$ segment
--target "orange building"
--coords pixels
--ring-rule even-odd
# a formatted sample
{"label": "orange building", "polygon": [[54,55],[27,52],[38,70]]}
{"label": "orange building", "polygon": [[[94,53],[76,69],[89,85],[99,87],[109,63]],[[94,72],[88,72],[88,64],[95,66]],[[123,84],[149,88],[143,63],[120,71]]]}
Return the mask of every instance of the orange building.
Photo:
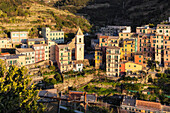
{"label": "orange building", "polygon": [[119,69],[120,75],[124,75],[125,73],[125,62],[121,62],[119,65]]}
{"label": "orange building", "polygon": [[143,55],[141,54],[135,54],[134,57],[135,63],[143,65]]}

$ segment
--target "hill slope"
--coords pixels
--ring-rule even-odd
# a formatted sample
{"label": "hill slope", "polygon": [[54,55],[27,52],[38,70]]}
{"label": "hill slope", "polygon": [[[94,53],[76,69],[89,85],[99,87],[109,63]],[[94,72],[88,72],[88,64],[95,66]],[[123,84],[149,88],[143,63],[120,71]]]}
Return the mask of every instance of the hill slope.
{"label": "hill slope", "polygon": [[167,19],[170,15],[170,9],[169,4],[170,6],[170,1],[168,0],[85,0],[88,2],[83,5],[81,4],[76,4],[76,8],[74,5],[73,7],[75,1],[82,1],[80,0],[69,0],[70,1],[68,4],[68,0],[61,0],[62,1],[56,3],[55,5],[56,7],[60,6],[60,8],[65,9],[67,9],[75,13],[80,13],[83,15],[89,15],[86,17],[89,17],[92,24],[93,23],[96,25],[102,26],[109,25],[130,25],[135,27],[136,26],[140,26],[145,24],[152,23],[156,24],[163,20]]}
{"label": "hill slope", "polygon": [[67,11],[57,9],[48,5],[40,3],[35,0],[0,0],[0,27],[1,29],[0,34],[3,34],[4,29],[6,33],[7,33],[12,30],[30,30],[30,36],[32,37],[37,36],[38,32],[38,29],[36,28],[40,28],[44,26],[48,26],[52,28],[53,29],[58,29],[58,30],[62,29],[66,32],[75,32],[76,29],[78,25],[85,31],[88,31],[91,27],[90,23],[84,18],[83,17],[74,15],[74,14]]}

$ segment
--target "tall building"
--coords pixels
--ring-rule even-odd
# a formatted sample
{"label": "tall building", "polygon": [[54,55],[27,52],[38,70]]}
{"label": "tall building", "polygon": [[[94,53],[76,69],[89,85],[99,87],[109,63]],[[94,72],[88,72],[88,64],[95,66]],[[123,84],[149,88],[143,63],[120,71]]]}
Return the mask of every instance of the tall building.
{"label": "tall building", "polygon": [[112,77],[119,77],[119,68],[120,54],[120,48],[118,47],[112,46],[110,46],[106,48],[106,72],[107,76]]}
{"label": "tall building", "polygon": [[84,44],[85,46],[84,41],[84,36],[82,30],[79,28],[75,37],[75,59],[79,61],[79,60],[83,61],[84,59]]}
{"label": "tall building", "polygon": [[164,67],[170,67],[170,36],[164,36]]}
{"label": "tall building", "polygon": [[50,31],[52,30],[48,27],[46,27],[44,28],[43,26],[42,31],[42,35],[45,39],[47,42],[47,40],[54,41],[57,43],[64,43],[64,32],[62,31]]}
{"label": "tall building", "polygon": [[55,48],[55,56],[57,63],[59,69],[61,73],[64,72],[72,70],[73,68],[72,58],[72,54],[68,44],[63,44],[61,45],[56,45]]}
{"label": "tall building", "polygon": [[95,69],[100,69],[102,66],[102,50],[99,46],[98,48],[98,44],[95,48]]}
{"label": "tall building", "polygon": [[28,38],[28,31],[17,31],[15,32],[10,32],[11,39],[12,43],[26,43]]}

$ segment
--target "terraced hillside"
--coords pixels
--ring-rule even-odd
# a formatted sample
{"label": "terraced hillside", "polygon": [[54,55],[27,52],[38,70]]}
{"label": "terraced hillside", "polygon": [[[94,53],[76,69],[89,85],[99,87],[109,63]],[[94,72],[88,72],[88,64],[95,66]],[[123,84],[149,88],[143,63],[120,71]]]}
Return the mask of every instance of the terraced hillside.
{"label": "terraced hillside", "polygon": [[75,5],[76,1],[82,1],[80,0],[69,0],[71,2],[68,2],[68,0],[61,0],[61,1],[56,3],[55,6],[58,7],[58,6],[63,9],[67,9],[72,12],[77,13],[84,15],[89,18],[90,18],[91,23],[101,26],[110,25],[130,25],[136,27],[136,26],[140,26],[146,24],[152,23],[156,24],[166,19],[170,16],[170,1],[168,0],[86,0],[87,3],[83,4],[83,5],[80,3]]}
{"label": "terraced hillside", "polygon": [[30,30],[30,36],[32,37],[37,36],[39,28],[43,27],[44,26],[48,26],[52,28],[52,29],[56,29],[60,30],[61,29],[67,32],[75,32],[78,24],[84,31],[88,31],[89,30],[91,26],[88,21],[84,18],[83,17],[74,15],[74,14],[67,11],[57,9],[53,7],[42,3],[35,0],[0,0],[0,27],[1,29],[0,34],[1,34],[5,33],[2,31],[5,31],[7,33],[12,30]]}

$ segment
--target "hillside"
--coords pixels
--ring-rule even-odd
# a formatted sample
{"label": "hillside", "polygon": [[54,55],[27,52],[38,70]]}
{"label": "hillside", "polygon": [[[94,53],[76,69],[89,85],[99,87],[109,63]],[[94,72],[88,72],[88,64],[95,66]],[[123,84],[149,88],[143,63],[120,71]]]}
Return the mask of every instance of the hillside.
{"label": "hillside", "polygon": [[[146,24],[152,23],[156,24],[166,19],[170,16],[170,9],[169,4],[170,6],[170,1],[168,0],[84,0],[87,2],[79,3],[81,0],[61,0],[60,2],[56,2],[55,6],[58,7],[60,7],[62,9],[66,9],[74,13],[77,13],[85,16],[90,19],[91,23],[92,23],[98,26],[113,25],[130,25],[134,27],[139,26]],[[79,2],[75,2],[78,1],[80,1]],[[74,4],[77,3],[79,4]]]}
{"label": "hillside", "polygon": [[40,28],[44,26],[48,26],[52,28],[53,29],[63,30],[66,32],[75,32],[77,28],[78,24],[84,31],[90,31],[88,30],[92,27],[91,26],[88,21],[84,18],[80,16],[77,16],[72,13],[71,13],[66,10],[65,11],[63,10],[56,9],[56,8],[38,1],[39,0],[0,0],[0,30],[1,28],[0,34],[6,33],[9,33],[10,31],[23,30],[29,30],[30,32],[30,37],[36,37]]}

